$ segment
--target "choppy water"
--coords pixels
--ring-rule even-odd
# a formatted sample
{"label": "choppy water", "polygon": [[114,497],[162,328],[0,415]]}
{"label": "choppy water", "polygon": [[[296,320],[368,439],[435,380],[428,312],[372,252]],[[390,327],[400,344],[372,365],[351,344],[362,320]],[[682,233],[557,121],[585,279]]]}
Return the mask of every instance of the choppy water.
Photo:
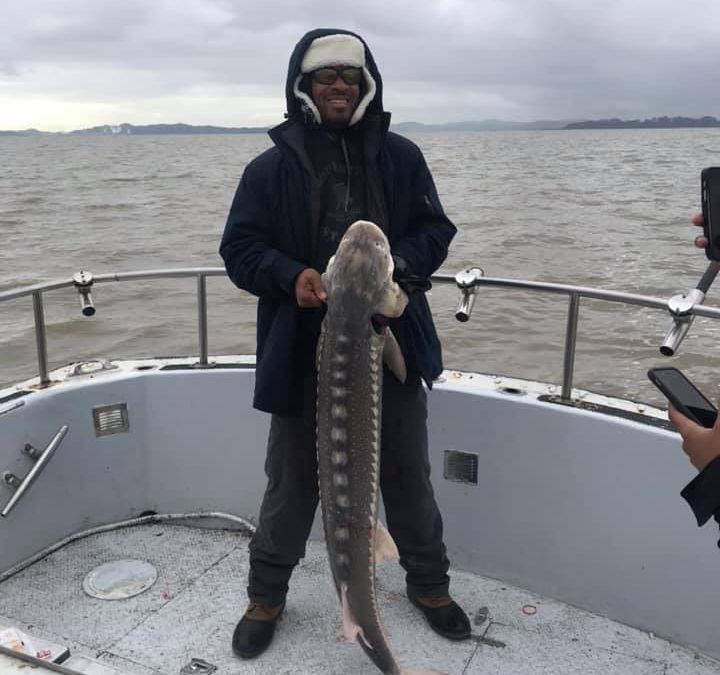
{"label": "choppy water", "polygon": [[[454,272],[468,265],[480,265],[488,275],[573,283],[666,297],[694,286],[706,266],[705,255],[693,248],[690,216],[699,209],[699,174],[702,167],[720,164],[720,129],[446,134],[412,136],[425,153],[446,210],[460,229],[442,271]],[[80,268],[99,273],[184,266],[221,266],[217,248],[237,179],[248,161],[271,143],[265,136],[61,137],[0,138],[0,290],[70,276]],[[52,367],[82,358],[188,354],[197,350],[195,284],[190,281],[105,284],[94,289],[97,313],[91,320],[81,316],[75,291],[48,293],[45,300]],[[648,402],[661,400],[644,376],[649,366],[672,363],[684,369],[710,396],[717,396],[720,377],[720,325],[699,318],[676,359],[661,358],[657,348],[670,323],[663,312],[587,300],[581,307],[575,385]],[[444,344],[446,366],[560,382],[567,300],[494,289],[483,292],[469,325],[454,321],[455,292],[437,287],[430,297]],[[223,279],[209,279],[210,353],[245,353],[254,350],[254,301]],[[0,384],[35,375],[36,363],[31,302],[27,298],[0,304]],[[707,302],[717,304],[720,280]]]}

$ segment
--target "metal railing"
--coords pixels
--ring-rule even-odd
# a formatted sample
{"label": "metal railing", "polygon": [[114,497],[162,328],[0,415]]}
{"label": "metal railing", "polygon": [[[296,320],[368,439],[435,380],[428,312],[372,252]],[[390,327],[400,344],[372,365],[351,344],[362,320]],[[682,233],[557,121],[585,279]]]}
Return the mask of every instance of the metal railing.
{"label": "metal railing", "polygon": [[209,366],[208,354],[207,300],[206,278],[216,276],[221,277],[227,274],[224,268],[180,268],[164,270],[152,270],[92,276],[83,271],[69,280],[61,280],[0,292],[0,302],[31,296],[33,300],[35,333],[37,349],[38,373],[41,385],[50,384],[46,332],[43,303],[43,293],[65,288],[76,288],[81,297],[81,306],[84,315],[91,316],[95,313],[90,290],[94,284],[102,283],[175,278],[197,278],[198,329],[199,351],[199,366]]}
{"label": "metal railing", "polygon": [[[667,310],[673,318],[673,325],[661,350],[666,355],[674,354],[687,331],[687,327],[695,315],[720,320],[720,308],[701,306],[702,299],[690,292],[687,296],[675,296],[669,300],[657,297],[564,284],[489,277],[484,277],[481,270],[474,268],[455,275],[437,274],[431,278],[434,284],[457,286],[462,293],[456,316],[461,321],[469,320],[477,289],[483,286],[567,296],[569,301],[565,337],[561,396],[567,399],[571,396],[575,359],[580,302],[584,298]],[[199,367],[209,367],[207,308],[207,277],[226,277],[225,268],[180,268],[164,270],[153,270],[93,276],[82,272],[72,279],[56,281],[0,292],[0,302],[31,296],[33,303],[39,379],[42,386],[50,383],[45,322],[43,304],[43,294],[49,291],[74,287],[80,295],[83,314],[90,316],[94,311],[90,292],[93,285],[100,283],[177,278],[197,278],[198,338]],[[681,312],[677,308],[678,298],[689,298]],[[672,350],[665,347],[669,339],[672,343]],[[681,324],[684,330],[677,330]]]}

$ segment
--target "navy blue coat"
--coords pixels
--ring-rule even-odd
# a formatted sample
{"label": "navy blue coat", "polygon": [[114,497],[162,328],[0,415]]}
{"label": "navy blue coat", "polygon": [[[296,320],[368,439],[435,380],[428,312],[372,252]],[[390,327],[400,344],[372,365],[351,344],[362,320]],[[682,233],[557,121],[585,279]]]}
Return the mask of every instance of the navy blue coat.
{"label": "navy blue coat", "polygon": [[[682,490],[681,495],[688,503],[697,519],[698,526],[703,526],[713,515],[716,522],[720,525],[720,457],[716,457],[706,465],[702,471]],[[717,545],[720,549],[720,540]]]}
{"label": "navy blue coat", "polygon": [[[269,131],[275,146],[255,158],[245,169],[233,200],[220,248],[229,277],[237,286],[258,296],[257,323],[257,361],[254,406],[260,410],[280,414],[296,412],[302,407],[302,360],[298,354],[298,316],[305,311],[297,305],[294,292],[295,279],[302,270],[312,265],[312,215],[307,167],[288,139],[302,130],[303,118],[292,88],[304,51],[315,37],[347,31],[319,30],[310,32],[298,44],[291,58],[288,74],[288,121]],[[366,63],[379,89],[364,118],[375,118],[381,125],[382,138],[378,156],[388,217],[388,235],[393,254],[406,260],[408,273],[428,278],[442,264],[456,229],[443,212],[432,178],[420,149],[410,141],[389,131],[389,114],[382,112],[382,83],[372,56],[366,46]],[[429,387],[442,370],[441,348],[426,298],[423,293],[413,293],[402,318],[406,340],[405,350],[412,353],[411,360]]]}

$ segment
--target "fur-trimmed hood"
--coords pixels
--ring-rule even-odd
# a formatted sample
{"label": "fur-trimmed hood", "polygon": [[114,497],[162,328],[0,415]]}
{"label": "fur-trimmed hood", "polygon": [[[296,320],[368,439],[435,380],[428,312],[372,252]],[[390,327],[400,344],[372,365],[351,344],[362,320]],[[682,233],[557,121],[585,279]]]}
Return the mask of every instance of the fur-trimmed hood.
{"label": "fur-trimmed hood", "polygon": [[[363,115],[383,112],[382,99],[382,80],[371,52],[361,37],[353,32],[341,29],[315,29],[305,34],[297,44],[290,58],[286,83],[286,93],[287,117],[291,120],[304,119],[303,107],[307,107],[298,96],[295,88],[301,75],[301,65],[304,57],[312,42],[318,38],[334,35],[347,35],[355,37],[364,45],[365,57],[365,67],[374,82],[375,92],[371,100],[365,102]],[[363,90],[367,94],[367,83]],[[362,98],[359,105],[363,105]]]}

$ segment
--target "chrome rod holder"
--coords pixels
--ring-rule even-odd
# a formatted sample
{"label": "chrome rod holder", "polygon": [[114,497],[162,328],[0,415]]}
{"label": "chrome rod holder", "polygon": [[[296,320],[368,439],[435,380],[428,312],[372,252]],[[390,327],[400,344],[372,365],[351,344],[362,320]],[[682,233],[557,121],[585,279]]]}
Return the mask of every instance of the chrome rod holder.
{"label": "chrome rod holder", "polygon": [[[686,317],[680,316],[673,316],[673,324],[664,339],[659,349],[662,355],[670,357],[675,355],[680,346],[687,334],[694,320],[694,315],[690,315]],[[685,297],[683,296],[674,296],[677,297]]]}
{"label": "chrome rod holder", "polygon": [[[68,425],[63,425],[56,434],[42,453],[40,453],[36,462],[24,478],[20,480],[15,476],[8,472],[2,474],[5,482],[14,492],[7,504],[0,513],[0,516],[5,517],[9,514],[34,482],[46,466],[63,440],[69,429]],[[24,452],[33,456],[37,453],[37,450],[28,444],[24,447]]]}
{"label": "chrome rod holder", "polygon": [[469,319],[473,309],[476,295],[477,283],[484,275],[484,271],[478,267],[474,267],[462,271],[455,275],[456,286],[460,289],[462,295],[455,313],[455,316],[458,321],[467,322]]}
{"label": "chrome rod holder", "polygon": [[694,308],[703,304],[706,294],[720,270],[720,262],[711,262],[696,287],[689,291],[686,295],[680,294],[671,297],[668,302],[668,310],[673,319],[673,324],[664,339],[659,349],[664,356],[674,356],[679,348],[695,318]]}
{"label": "chrome rod holder", "polygon": [[42,451],[36,448],[28,443],[23,447],[23,453],[27,455],[36,462],[42,455]]}
{"label": "chrome rod holder", "polygon": [[19,487],[22,481],[14,474],[10,472],[4,472],[2,475],[3,481],[11,488],[15,489]]}
{"label": "chrome rod holder", "polygon": [[73,283],[80,296],[82,314],[85,316],[93,316],[96,311],[92,298],[91,291],[94,282],[93,275],[89,272],[81,270],[73,276]]}

